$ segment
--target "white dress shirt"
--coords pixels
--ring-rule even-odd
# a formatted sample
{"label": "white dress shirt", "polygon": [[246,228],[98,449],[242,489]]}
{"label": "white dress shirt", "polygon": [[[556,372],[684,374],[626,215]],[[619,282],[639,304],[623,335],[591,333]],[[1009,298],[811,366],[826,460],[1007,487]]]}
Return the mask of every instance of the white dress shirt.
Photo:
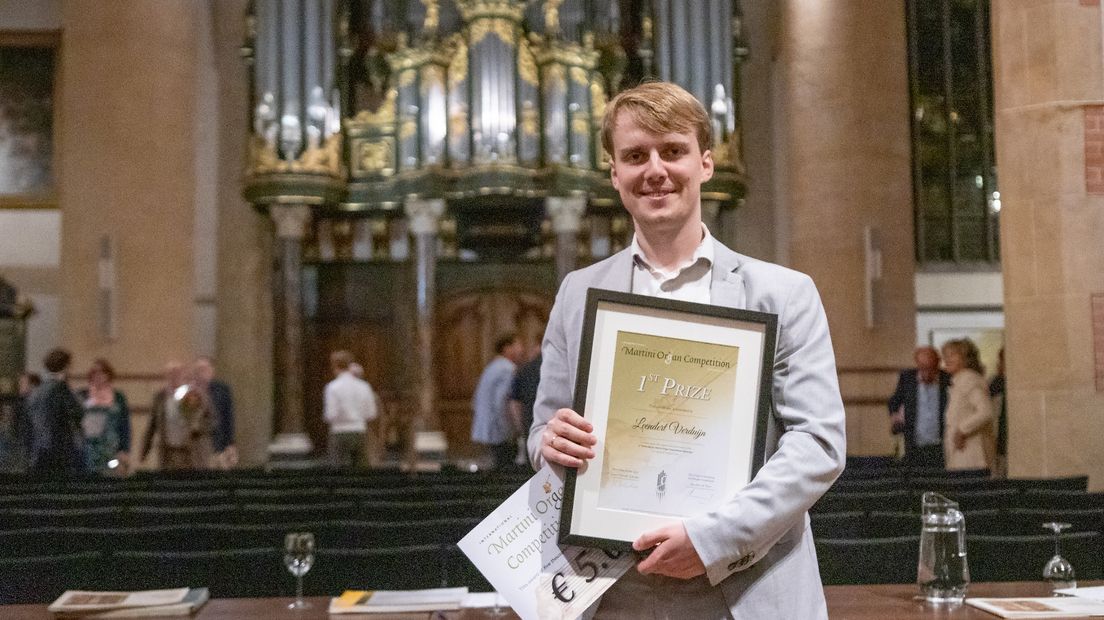
{"label": "white dress shirt", "polygon": [[706,226],[702,223],[703,237],[692,256],[688,260],[671,271],[666,271],[656,268],[649,264],[635,234],[632,240],[631,247],[633,262],[632,292],[636,294],[708,304],[711,302],[710,287],[712,270],[714,259],[714,244],[713,239]]}
{"label": "white dress shirt", "polygon": [[330,433],[366,432],[366,422],[377,417],[376,400],[374,392],[369,384],[348,371],[344,371],[326,385],[324,392],[324,417],[330,428]]}

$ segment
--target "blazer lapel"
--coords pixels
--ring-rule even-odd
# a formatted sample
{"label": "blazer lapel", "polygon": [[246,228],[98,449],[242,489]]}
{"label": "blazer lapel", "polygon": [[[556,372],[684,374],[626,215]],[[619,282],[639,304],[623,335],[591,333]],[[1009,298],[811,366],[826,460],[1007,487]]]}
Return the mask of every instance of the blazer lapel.
{"label": "blazer lapel", "polygon": [[744,280],[739,270],[740,264],[740,256],[718,241],[714,241],[714,263],[712,271],[711,292],[711,304],[746,309],[746,289]]}
{"label": "blazer lapel", "polygon": [[604,272],[599,273],[590,287],[618,292],[631,292],[633,269],[633,261],[631,247],[622,250],[613,256]]}

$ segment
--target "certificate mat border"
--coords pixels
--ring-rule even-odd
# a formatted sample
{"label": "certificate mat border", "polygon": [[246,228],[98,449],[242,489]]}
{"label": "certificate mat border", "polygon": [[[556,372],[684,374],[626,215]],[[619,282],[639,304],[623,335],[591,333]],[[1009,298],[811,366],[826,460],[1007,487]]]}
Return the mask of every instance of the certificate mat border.
{"label": "certificate mat border", "polygon": [[[597,316],[600,304],[606,302],[625,306],[656,309],[672,313],[686,315],[688,320],[701,315],[742,323],[755,323],[763,326],[762,356],[759,367],[758,401],[756,405],[754,449],[751,458],[749,481],[753,479],[763,464],[765,455],[767,422],[771,411],[773,370],[777,337],[777,315],[732,307],[697,303],[594,288],[588,288],[573,404],[573,409],[583,415],[585,411]],[[594,547],[612,550],[632,551],[632,541],[604,538],[573,533],[571,527],[576,498],[577,468],[565,467],[564,501],[561,513],[558,539],[561,544]],[[670,517],[666,521],[678,521],[678,517]],[[599,470],[592,475],[602,474]]]}

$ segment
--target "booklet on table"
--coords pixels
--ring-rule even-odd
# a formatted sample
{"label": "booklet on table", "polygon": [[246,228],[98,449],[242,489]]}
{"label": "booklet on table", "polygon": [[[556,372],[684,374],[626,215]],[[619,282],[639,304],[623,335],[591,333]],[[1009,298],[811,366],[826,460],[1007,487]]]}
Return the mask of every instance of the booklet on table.
{"label": "booklet on table", "polygon": [[173,589],[121,592],[91,591],[66,591],[46,608],[57,618],[133,618],[189,615],[195,613],[209,598],[208,588],[177,588]]}
{"label": "booklet on table", "polygon": [[1010,597],[1006,598],[966,598],[965,603],[1003,618],[1016,619],[1043,618],[1064,618],[1104,616],[1104,602],[1088,598],[1072,597]]}
{"label": "booklet on table", "polygon": [[369,613],[390,613],[459,610],[468,594],[468,589],[464,587],[400,591],[387,591],[347,590],[340,596],[332,599],[328,610],[330,614]]}

